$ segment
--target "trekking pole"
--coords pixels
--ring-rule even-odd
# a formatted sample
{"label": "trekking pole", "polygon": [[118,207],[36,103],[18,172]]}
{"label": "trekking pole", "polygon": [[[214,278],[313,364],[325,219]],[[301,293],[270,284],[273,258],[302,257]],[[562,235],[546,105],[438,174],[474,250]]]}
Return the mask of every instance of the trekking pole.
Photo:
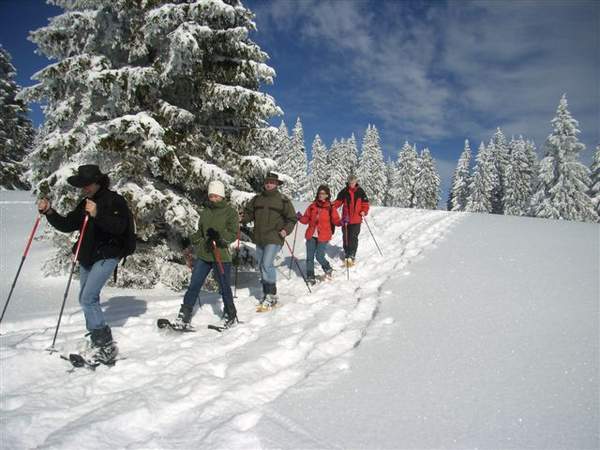
{"label": "trekking pole", "polygon": [[[348,233],[348,225],[346,222],[345,227],[345,234],[344,238],[346,246],[347,249],[348,247],[349,238]],[[345,258],[345,263],[347,271],[347,279],[349,282],[349,271],[348,258]]]}
{"label": "trekking pole", "polygon": [[224,268],[222,262],[221,254],[220,251],[216,245],[215,240],[211,241],[213,248],[213,252],[217,263],[219,268],[220,274],[223,275],[224,273]]}
{"label": "trekking pole", "polygon": [[237,241],[237,245],[236,249],[237,255],[237,262],[235,271],[234,284],[234,290],[233,299],[237,298],[237,289],[238,275],[240,260],[240,226],[238,222]]}
{"label": "trekking pole", "polygon": [[363,219],[370,233],[381,256],[383,256],[383,254],[376,240],[366,219],[367,218],[363,216]]}
{"label": "trekking pole", "polygon": [[1,323],[12,295],[14,289],[21,270],[28,253],[30,247],[34,236],[40,223],[41,215],[38,215],[35,221],[33,228],[31,232],[23,254],[21,260],[20,264],[13,282],[7,299],[0,318],[0,323]]}
{"label": "trekking pole", "polygon": [[290,261],[290,263],[288,275],[288,280],[291,276],[292,266],[293,260],[292,260],[294,255],[296,240],[297,232],[298,228],[298,224],[296,222],[294,234],[293,244],[291,252],[292,258]]}
{"label": "trekking pole", "polygon": [[54,347],[60,325],[63,312],[68,294],[69,288],[71,283],[79,252],[84,235],[88,224],[89,218],[89,214],[86,213],[84,217],[82,228],[81,228],[75,253],[72,258],[72,264],[70,273],[64,295],[63,300],[60,311],[56,328],[53,339],[52,344],[47,350],[51,353],[56,351]]}
{"label": "trekking pole", "polygon": [[[309,285],[307,280],[299,265],[297,258],[294,257],[292,253],[292,256],[291,256],[294,262],[296,262],[296,265],[308,289],[309,293],[313,293],[312,292]],[[284,241],[286,244],[291,254],[292,250],[289,244],[285,239]]]}

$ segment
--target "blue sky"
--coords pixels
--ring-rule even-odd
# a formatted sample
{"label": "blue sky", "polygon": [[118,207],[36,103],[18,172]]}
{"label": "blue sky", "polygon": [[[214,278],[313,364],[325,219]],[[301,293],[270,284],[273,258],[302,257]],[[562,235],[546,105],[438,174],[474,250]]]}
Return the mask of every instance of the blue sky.
{"label": "blue sky", "polygon": [[[271,57],[269,64],[278,72],[274,85],[265,87],[275,98],[286,115],[272,121],[277,126],[283,117],[291,131],[298,115],[303,122],[306,146],[309,150],[315,135],[319,133],[329,147],[333,139],[355,134],[360,145],[365,128],[371,122],[379,128],[385,156],[395,158],[405,140],[432,150],[446,187],[466,137],[474,150],[482,139],[487,142],[497,126],[508,136],[521,134],[536,141],[540,153],[561,95],[567,93],[571,113],[580,123],[581,139],[588,147],[582,159],[589,163],[594,148],[600,141],[600,2],[584,0],[401,1],[333,0],[248,0],[243,3],[255,12],[258,31],[251,36]],[[28,31],[43,25],[60,10],[37,0],[0,0],[0,42],[11,52],[21,86],[31,85],[30,76],[48,63],[44,58],[34,55],[34,46],[26,40]],[[41,121],[41,113],[34,106],[33,117],[36,122]]]}

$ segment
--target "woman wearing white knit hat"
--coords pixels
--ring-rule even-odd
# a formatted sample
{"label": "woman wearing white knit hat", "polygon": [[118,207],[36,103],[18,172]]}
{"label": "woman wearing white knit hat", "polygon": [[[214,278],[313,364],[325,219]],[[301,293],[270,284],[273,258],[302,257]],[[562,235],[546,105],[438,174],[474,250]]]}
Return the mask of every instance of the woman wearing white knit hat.
{"label": "woman wearing white knit hat", "polygon": [[212,270],[219,284],[224,304],[223,328],[228,328],[237,323],[237,316],[231,289],[231,255],[228,245],[236,239],[239,221],[238,214],[225,198],[225,187],[221,181],[210,181],[208,188],[208,201],[201,210],[198,225],[198,229],[190,238],[192,246],[184,250],[188,264],[192,269],[192,276],[177,318],[173,324],[174,328],[185,329],[189,327],[191,320],[192,312],[205,279]]}

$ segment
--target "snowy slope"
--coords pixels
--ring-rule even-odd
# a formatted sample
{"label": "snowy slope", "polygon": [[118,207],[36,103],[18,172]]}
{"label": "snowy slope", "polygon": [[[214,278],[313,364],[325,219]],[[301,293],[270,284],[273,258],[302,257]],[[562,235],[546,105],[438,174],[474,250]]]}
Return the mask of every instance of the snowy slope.
{"label": "snowy slope", "polygon": [[[284,306],[267,315],[254,313],[254,296],[258,291],[258,279],[246,276],[236,302],[243,325],[220,335],[203,327],[218,320],[222,306],[217,295],[201,293],[202,306],[193,319],[198,331],[181,335],[159,332],[155,327],[156,317],[174,317],[183,295],[161,288],[148,291],[104,290],[103,304],[124,358],[115,367],[69,372],[67,363],[43,351],[51,342],[66,279],[40,279],[37,273],[49,247],[36,241],[10,305],[0,337],[2,448],[125,448],[138,449],[197,448],[339,448],[476,447],[597,448],[598,394],[598,226],[441,212],[376,208],[368,220],[386,257],[380,258],[365,226],[362,230],[358,266],[350,271],[350,281],[340,268],[333,282],[315,286],[311,295],[296,273],[288,281],[288,252],[282,251],[279,288]],[[6,296],[33,220],[31,204],[24,193],[2,193],[0,199],[2,302]],[[78,282],[74,282],[56,346],[68,353],[83,342],[84,320],[75,303]],[[337,231],[330,257],[338,255],[341,236]],[[297,247],[304,249],[301,228]],[[553,258],[565,263],[552,265]]]}

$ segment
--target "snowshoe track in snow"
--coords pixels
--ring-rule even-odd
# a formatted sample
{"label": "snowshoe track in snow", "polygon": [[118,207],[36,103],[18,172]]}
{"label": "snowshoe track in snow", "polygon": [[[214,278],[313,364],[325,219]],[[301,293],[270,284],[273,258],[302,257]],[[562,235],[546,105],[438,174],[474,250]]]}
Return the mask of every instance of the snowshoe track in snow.
{"label": "snowshoe track in snow", "polygon": [[[7,372],[18,370],[25,374],[21,379],[11,376],[3,384],[2,413],[6,432],[4,438],[9,448],[76,448],[79,442],[96,442],[98,447],[161,448],[223,448],[260,447],[252,431],[270,402],[300,383],[317,386],[351,367],[351,352],[368,335],[383,297],[381,286],[391,277],[402,276],[405,267],[443,236],[461,216],[442,212],[375,208],[368,220],[372,230],[386,235],[377,237],[385,256],[380,256],[366,227],[361,232],[358,254],[359,264],[351,269],[349,282],[343,269],[335,270],[333,282],[317,283],[310,295],[301,277],[279,278],[279,294],[286,307],[273,309],[269,314],[255,314],[255,301],[246,289],[238,291],[238,316],[246,322],[221,334],[205,328],[219,316],[220,300],[216,295],[202,293],[204,306],[194,316],[195,333],[165,333],[156,329],[156,318],[174,315],[181,301],[181,294],[173,294],[171,299],[149,302],[144,314],[129,318],[123,326],[113,327],[113,333],[129,356],[109,371],[83,372],[65,382],[64,363],[45,356],[41,349],[49,343],[52,328],[36,334],[33,328],[10,332],[10,340],[2,336],[0,362]],[[83,315],[75,314],[62,326],[57,345],[64,349],[79,337],[84,328]],[[33,431],[26,436],[14,434],[10,431],[22,429],[24,420]],[[336,233],[332,244],[341,247],[341,233]],[[44,366],[34,371],[25,369],[33,364]],[[295,248],[305,247],[299,237]],[[320,377],[310,377],[318,369]],[[330,260],[335,267],[339,260]]]}

